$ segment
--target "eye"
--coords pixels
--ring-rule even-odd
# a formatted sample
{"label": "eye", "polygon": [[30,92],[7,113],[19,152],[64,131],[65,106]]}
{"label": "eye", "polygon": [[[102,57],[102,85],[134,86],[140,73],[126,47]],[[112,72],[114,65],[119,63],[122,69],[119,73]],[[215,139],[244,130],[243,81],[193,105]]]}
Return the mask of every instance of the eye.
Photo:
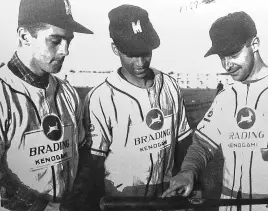
{"label": "eye", "polygon": [[51,39],[52,44],[57,45],[61,43],[61,39]]}

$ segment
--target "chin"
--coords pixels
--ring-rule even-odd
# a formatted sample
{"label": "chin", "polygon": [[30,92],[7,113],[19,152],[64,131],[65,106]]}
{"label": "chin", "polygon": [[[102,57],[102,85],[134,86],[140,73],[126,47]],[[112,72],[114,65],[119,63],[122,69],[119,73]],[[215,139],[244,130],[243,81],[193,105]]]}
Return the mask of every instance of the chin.
{"label": "chin", "polygon": [[62,67],[63,66],[59,66],[52,68],[50,72],[50,73],[55,74],[60,72]]}

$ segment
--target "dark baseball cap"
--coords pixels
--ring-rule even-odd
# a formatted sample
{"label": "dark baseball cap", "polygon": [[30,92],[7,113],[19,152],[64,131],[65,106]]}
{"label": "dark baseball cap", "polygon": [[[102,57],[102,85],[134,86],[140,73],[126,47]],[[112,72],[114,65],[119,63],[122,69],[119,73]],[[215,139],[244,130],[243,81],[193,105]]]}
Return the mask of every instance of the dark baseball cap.
{"label": "dark baseball cap", "polygon": [[111,10],[108,15],[110,22],[109,26],[110,36],[113,40],[115,44],[120,51],[128,56],[138,56],[150,51],[160,46],[160,41],[159,37],[149,19],[147,11],[137,6],[129,5],[125,4]]}
{"label": "dark baseball cap", "polygon": [[74,20],[72,16],[70,4],[68,0],[21,0],[19,10],[18,23],[19,25],[41,23],[45,23],[62,28],[62,29],[69,30],[74,32],[90,34],[94,33]]}
{"label": "dark baseball cap", "polygon": [[251,38],[257,35],[257,32],[255,24],[251,17],[247,14],[244,11],[239,12],[231,13],[226,16],[218,18],[212,25],[209,32],[210,38],[212,42],[212,46],[209,50],[204,57],[214,54],[221,54],[225,56],[231,55],[236,53],[240,51],[249,38]]}

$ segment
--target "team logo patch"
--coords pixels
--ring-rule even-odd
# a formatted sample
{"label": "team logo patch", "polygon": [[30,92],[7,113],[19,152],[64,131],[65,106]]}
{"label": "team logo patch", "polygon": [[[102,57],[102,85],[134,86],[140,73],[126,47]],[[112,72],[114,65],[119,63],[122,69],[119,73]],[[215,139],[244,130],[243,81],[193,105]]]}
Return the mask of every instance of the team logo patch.
{"label": "team logo patch", "polygon": [[137,23],[133,22],[132,23],[132,27],[134,34],[141,33],[142,32],[141,23],[140,25],[140,20],[138,20]]}
{"label": "team logo patch", "polygon": [[244,108],[243,108],[238,112],[237,117],[237,124],[240,128],[244,129],[248,129],[252,127],[255,122],[256,118],[254,111],[250,108],[246,107]]}
{"label": "team logo patch", "polygon": [[71,10],[71,6],[69,0],[64,0],[65,7],[66,13],[66,15],[71,15],[72,14]]}
{"label": "team logo patch", "polygon": [[148,127],[154,130],[158,130],[161,129],[164,123],[164,119],[163,114],[161,111],[161,110],[155,108],[155,109],[150,110],[147,115],[146,118],[146,123]]}
{"label": "team logo patch", "polygon": [[53,141],[58,141],[62,136],[62,127],[60,119],[57,116],[53,115],[48,115],[43,119],[42,126],[44,133],[48,139],[52,140]]}

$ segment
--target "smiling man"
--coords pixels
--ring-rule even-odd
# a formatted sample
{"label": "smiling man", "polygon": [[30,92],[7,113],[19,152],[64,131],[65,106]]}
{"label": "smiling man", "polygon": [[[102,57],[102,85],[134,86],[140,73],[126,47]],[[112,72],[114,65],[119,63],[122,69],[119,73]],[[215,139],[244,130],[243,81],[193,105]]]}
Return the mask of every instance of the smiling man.
{"label": "smiling man", "polygon": [[121,67],[113,73],[101,84],[95,88],[88,94],[85,106],[85,125],[87,137],[92,143],[91,152],[95,165],[100,167],[94,184],[100,183],[104,176],[104,165],[106,170],[105,177],[105,194],[116,196],[160,196],[169,185],[173,170],[175,145],[180,141],[191,134],[191,130],[188,124],[181,92],[175,79],[150,66],[152,51],[160,45],[160,40],[149,19],[147,11],[139,7],[131,5],[122,5],[109,11],[110,26],[109,24],[110,35],[113,40],[111,46],[114,53],[121,60]]}
{"label": "smiling man", "polygon": [[69,45],[74,36],[74,32],[92,34],[90,30],[79,24],[73,19],[69,2],[65,0],[21,0],[19,9],[18,26],[17,30],[19,43],[18,49],[6,66],[1,68],[0,85],[0,181],[1,209],[26,211],[31,210],[59,211],[64,198],[70,195],[77,172],[79,151],[84,146],[84,130],[82,126],[82,106],[77,93],[73,87],[53,75],[61,70],[65,58],[69,53]]}
{"label": "smiling man", "polygon": [[[193,178],[197,177],[199,170],[207,165],[208,162],[213,158],[217,149],[222,149],[224,160],[224,165],[222,193],[221,197],[226,199],[243,198],[252,199],[268,197],[268,187],[265,185],[268,177],[268,143],[267,139],[268,133],[268,109],[267,104],[268,100],[268,70],[267,66],[260,57],[259,46],[260,42],[257,36],[257,32],[255,24],[251,17],[244,12],[236,12],[215,20],[210,30],[210,37],[212,41],[212,46],[205,56],[216,54],[220,57],[221,63],[223,67],[235,82],[224,88],[216,97],[211,107],[205,115],[203,119],[199,124],[194,134],[193,145],[190,146],[186,156],[182,165],[182,170],[175,180],[173,186],[165,192],[163,196],[179,190],[186,197],[192,190],[194,181]],[[232,210],[255,211],[267,210],[267,205],[246,205],[244,206],[220,207],[220,210]]]}

